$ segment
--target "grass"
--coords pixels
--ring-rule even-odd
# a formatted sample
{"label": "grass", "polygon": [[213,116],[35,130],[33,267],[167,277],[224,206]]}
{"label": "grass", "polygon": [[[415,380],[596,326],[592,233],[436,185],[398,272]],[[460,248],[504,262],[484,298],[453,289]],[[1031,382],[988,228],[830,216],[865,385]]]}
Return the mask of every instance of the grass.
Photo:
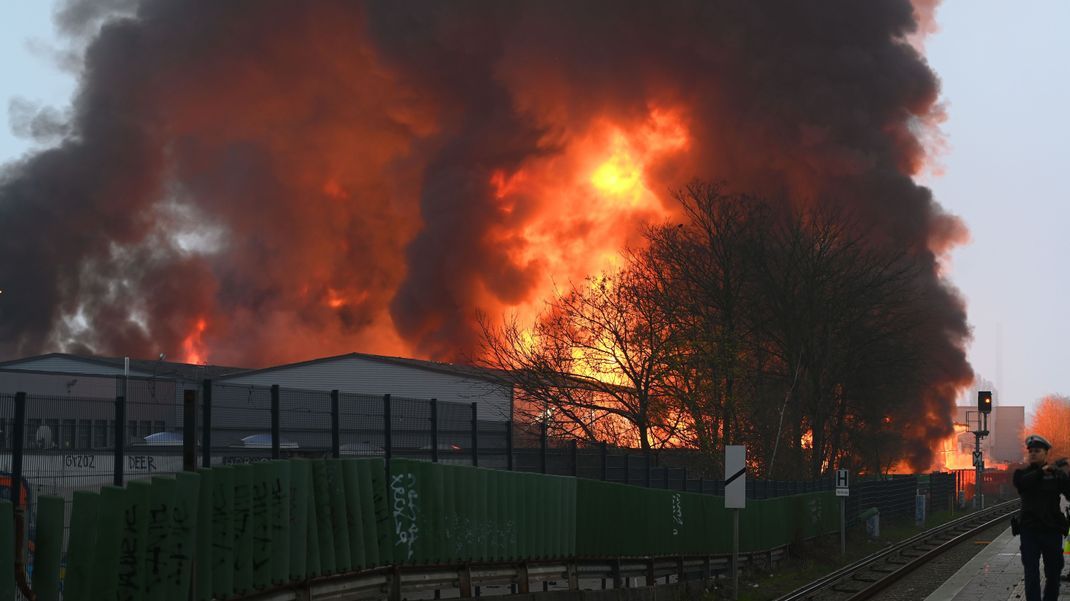
{"label": "grass", "polygon": [[[845,555],[840,555],[839,533],[793,545],[789,550],[789,555],[778,564],[773,572],[761,567],[744,571],[740,578],[740,601],[770,601],[793,591],[806,584],[864,557],[928,529],[965,515],[965,511],[950,512],[944,511],[931,513],[923,526],[916,526],[912,518],[904,518],[881,522],[879,539],[869,539],[861,526],[848,529]],[[713,590],[706,600],[730,599],[730,590]]]}

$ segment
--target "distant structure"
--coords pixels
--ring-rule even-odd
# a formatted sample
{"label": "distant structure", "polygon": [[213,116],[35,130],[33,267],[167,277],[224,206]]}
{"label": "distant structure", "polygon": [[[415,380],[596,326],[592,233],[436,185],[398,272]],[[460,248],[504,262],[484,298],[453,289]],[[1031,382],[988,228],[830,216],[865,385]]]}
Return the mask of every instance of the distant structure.
{"label": "distant structure", "polygon": [[[993,410],[988,420],[989,436],[983,440],[982,448],[988,462],[1016,463],[1023,461],[1023,449],[1022,444],[1025,421],[1025,406],[1000,406],[996,404],[997,393],[993,390]],[[954,418],[954,423],[968,426],[967,432],[960,433],[957,450],[961,452],[972,452],[974,440],[972,432],[978,427],[976,406],[972,404],[968,406],[957,406]]]}

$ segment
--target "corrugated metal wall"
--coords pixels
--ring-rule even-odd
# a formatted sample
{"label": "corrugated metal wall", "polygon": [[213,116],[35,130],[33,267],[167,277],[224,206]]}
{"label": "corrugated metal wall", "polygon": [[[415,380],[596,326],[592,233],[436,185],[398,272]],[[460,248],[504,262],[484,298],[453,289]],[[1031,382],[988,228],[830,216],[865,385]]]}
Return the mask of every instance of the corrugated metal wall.
{"label": "corrugated metal wall", "polygon": [[493,382],[348,356],[305,364],[264,370],[249,374],[243,374],[217,379],[218,383],[231,385],[242,384],[261,386],[279,385],[284,388],[329,391],[335,389],[344,392],[372,395],[390,394],[394,396],[423,399],[436,398],[442,402],[461,403],[477,402],[479,420],[506,420],[510,418],[511,402],[511,389]]}

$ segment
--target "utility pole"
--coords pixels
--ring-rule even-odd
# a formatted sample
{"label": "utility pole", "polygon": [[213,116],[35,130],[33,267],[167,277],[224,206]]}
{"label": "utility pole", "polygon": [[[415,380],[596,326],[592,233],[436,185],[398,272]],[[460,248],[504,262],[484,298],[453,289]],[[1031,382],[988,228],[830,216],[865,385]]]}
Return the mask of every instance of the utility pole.
{"label": "utility pole", "polygon": [[989,435],[987,421],[992,409],[992,391],[978,391],[978,408],[977,429],[973,431],[975,438],[975,448],[973,454],[973,461],[975,468],[975,493],[973,505],[974,509],[984,509],[984,504],[982,482],[983,484],[984,462],[983,453],[981,449],[981,442],[983,438]]}

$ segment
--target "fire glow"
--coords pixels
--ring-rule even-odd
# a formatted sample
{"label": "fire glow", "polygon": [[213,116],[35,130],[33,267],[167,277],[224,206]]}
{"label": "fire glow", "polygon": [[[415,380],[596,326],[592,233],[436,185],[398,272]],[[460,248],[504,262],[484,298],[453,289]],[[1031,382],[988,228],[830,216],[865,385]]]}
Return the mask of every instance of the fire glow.
{"label": "fire glow", "polygon": [[[969,334],[961,300],[939,277],[941,255],[964,238],[964,227],[911,178],[926,161],[926,130],[941,117],[938,80],[909,41],[918,20],[907,0],[890,0],[875,10],[866,3],[783,3],[774,10],[755,10],[746,3],[683,1],[668,11],[662,3],[560,2],[445,4],[431,12],[403,3],[279,3],[252,12],[235,3],[174,3],[140,0],[127,17],[110,19],[100,11],[66,14],[71,32],[93,31],[70,120],[50,129],[70,135],[6,168],[0,183],[0,238],[21,260],[1,262],[0,358],[75,348],[105,355],[182,356],[189,361],[255,367],[357,350],[447,361],[471,358],[480,350],[479,314],[532,319],[559,290],[621,267],[621,251],[642,245],[644,226],[681,218],[672,195],[694,181],[727,182],[733,190],[808,208],[834,198],[851,203],[881,226],[875,235],[906,255],[936,258],[918,282],[932,306],[932,373],[926,373],[925,423],[911,437],[919,457],[929,452],[931,438],[945,435],[956,388],[973,379],[962,348]],[[57,216],[40,236],[41,215]]]}

